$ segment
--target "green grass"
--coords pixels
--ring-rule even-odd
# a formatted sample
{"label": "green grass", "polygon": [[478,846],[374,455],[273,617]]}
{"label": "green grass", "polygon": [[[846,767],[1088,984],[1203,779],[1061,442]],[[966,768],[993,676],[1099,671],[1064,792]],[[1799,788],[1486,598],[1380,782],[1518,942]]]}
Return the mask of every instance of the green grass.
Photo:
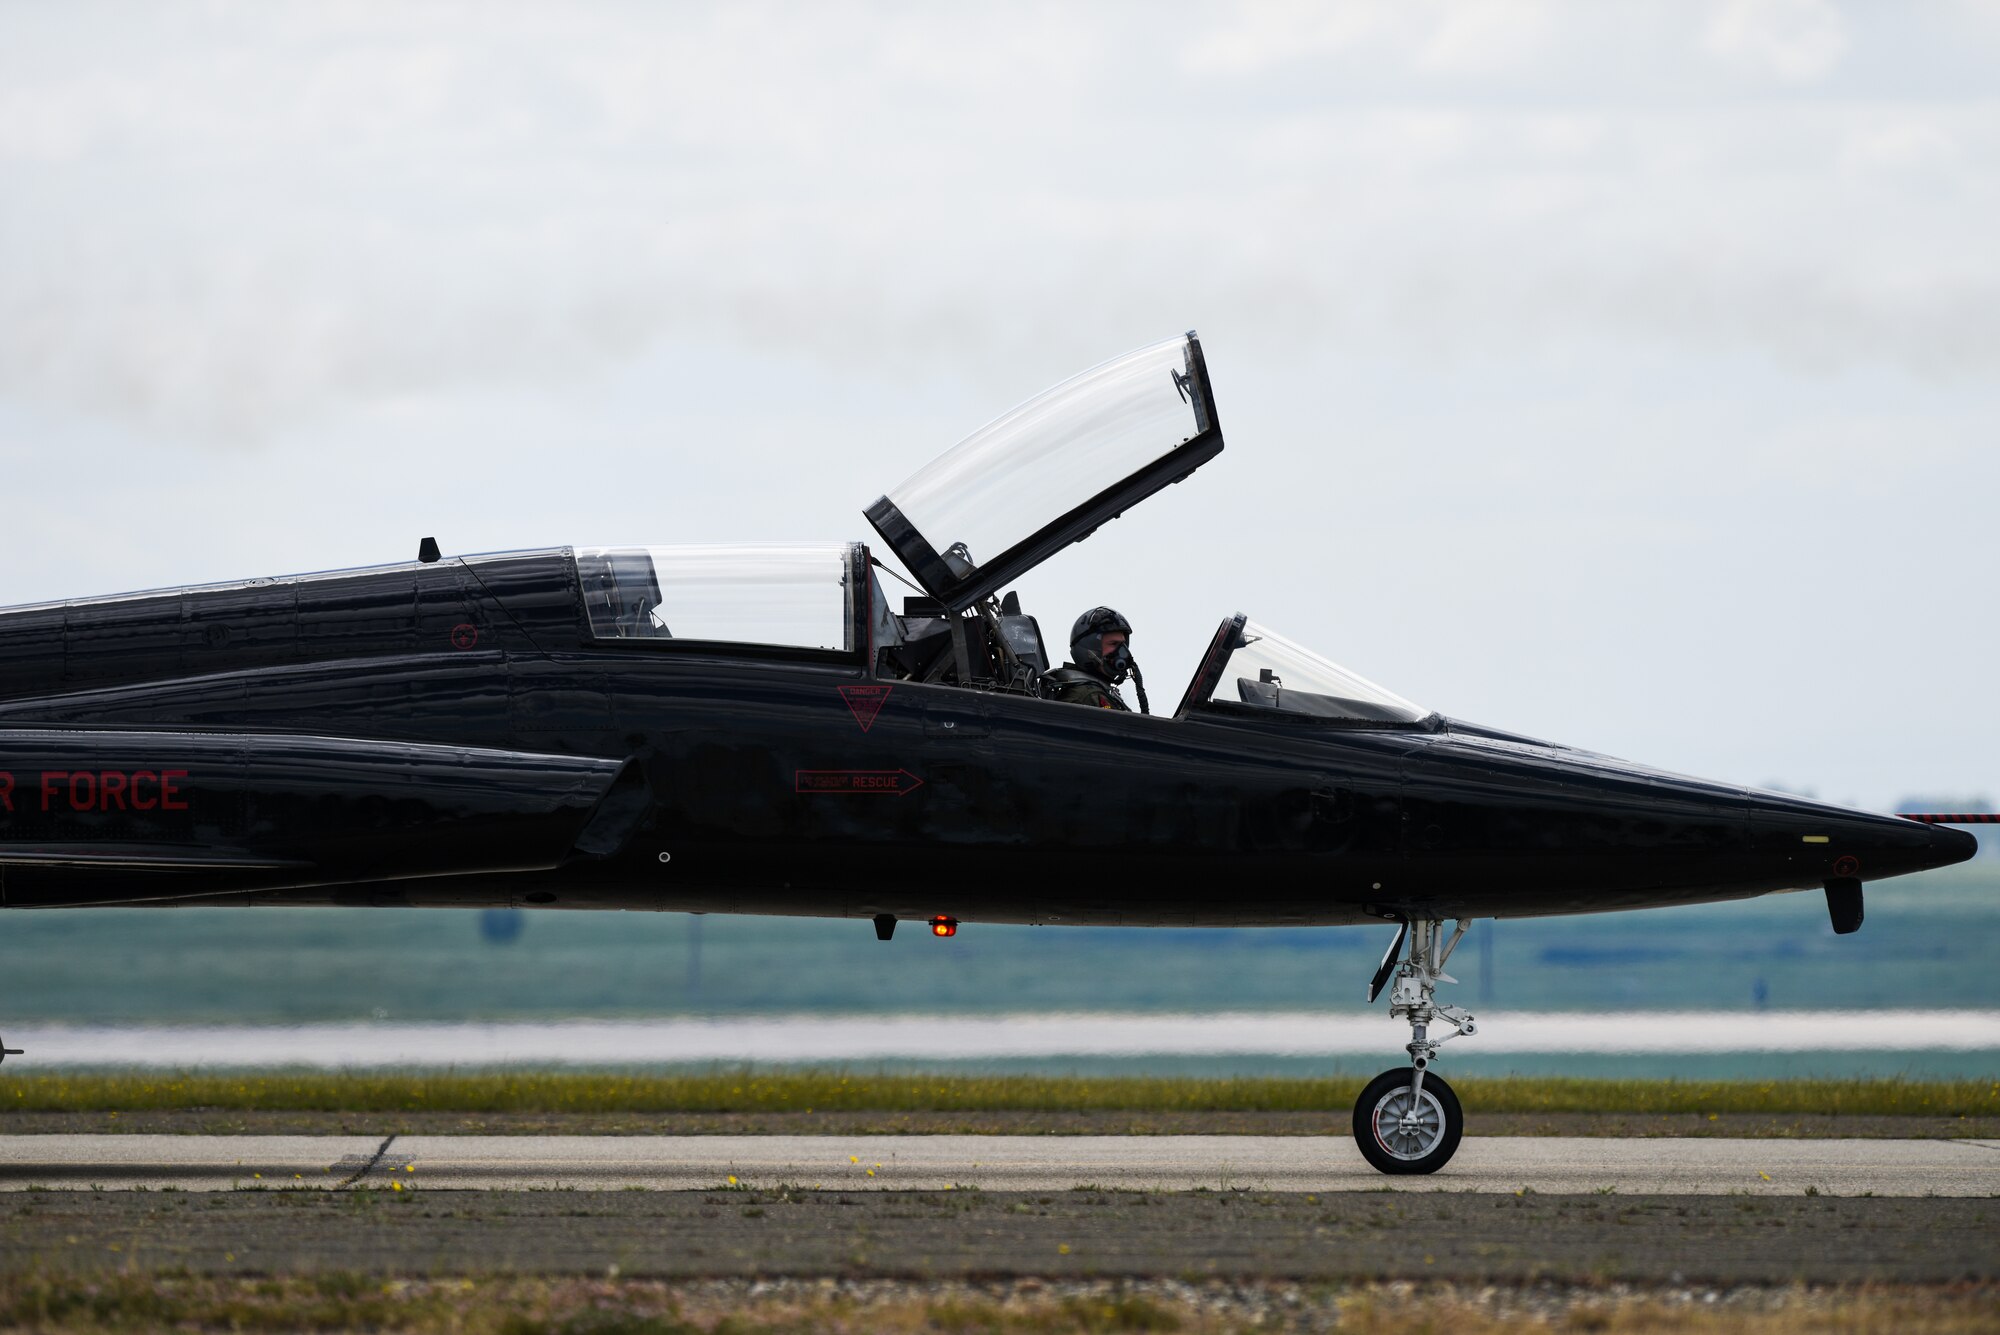
{"label": "green grass", "polygon": [[[0,1276],[0,1327],[84,1335],[179,1328],[208,1331],[373,1331],[431,1335],[771,1335],[866,1332],[870,1335],[1113,1335],[1127,1331],[1210,1335],[1252,1328],[1239,1303],[1259,1306],[1254,1328],[1267,1329],[1266,1320],[1374,1335],[1450,1329],[1460,1335],[1502,1335],[1522,1326],[1522,1293],[1508,1287],[1440,1285],[1239,1286],[1216,1298],[1152,1295],[1093,1286],[958,1286],[941,1295],[930,1285],[902,1284],[859,1297],[806,1292],[803,1285],[682,1285],[642,1280],[536,1278],[404,1279],[338,1272],[271,1278],[61,1274]],[[1916,1335],[1964,1335],[1993,1329],[1993,1292],[1982,1286],[1808,1288],[1799,1286],[1753,1292],[1750,1302],[1707,1304],[1676,1301],[1652,1291],[1538,1290],[1536,1328],[1683,1335],[1802,1335],[1806,1332],[1891,1330]]]}
{"label": "green grass", "polygon": [[[1357,1079],[944,1076],[747,1071],[683,1075],[526,1072],[475,1073],[43,1074],[0,1076],[0,1108],[26,1112],[166,1111],[188,1109],[345,1112],[588,1113],[1076,1112],[1283,1111],[1346,1113],[1365,1081]],[[1567,1112],[1894,1115],[1938,1117],[2000,1116],[2000,1081],[1879,1079],[1747,1081],[1616,1080],[1508,1076],[1453,1079],[1462,1100],[1490,1114]]]}

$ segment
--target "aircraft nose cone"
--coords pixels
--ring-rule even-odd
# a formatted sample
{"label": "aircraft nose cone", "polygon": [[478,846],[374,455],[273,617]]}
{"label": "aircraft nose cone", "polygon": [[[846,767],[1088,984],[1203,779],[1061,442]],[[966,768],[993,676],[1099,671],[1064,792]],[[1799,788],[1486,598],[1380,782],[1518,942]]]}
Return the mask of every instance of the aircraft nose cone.
{"label": "aircraft nose cone", "polygon": [[1929,825],[1931,862],[1926,865],[1933,867],[1953,865],[1970,859],[1978,853],[1980,845],[1977,838],[1967,830],[1946,825]]}
{"label": "aircraft nose cone", "polygon": [[1760,792],[1751,798],[1752,837],[1760,850],[1780,855],[1799,872],[1801,881],[1840,879],[1871,880],[1932,869],[1964,861],[1977,853],[1977,840],[1961,830]]}

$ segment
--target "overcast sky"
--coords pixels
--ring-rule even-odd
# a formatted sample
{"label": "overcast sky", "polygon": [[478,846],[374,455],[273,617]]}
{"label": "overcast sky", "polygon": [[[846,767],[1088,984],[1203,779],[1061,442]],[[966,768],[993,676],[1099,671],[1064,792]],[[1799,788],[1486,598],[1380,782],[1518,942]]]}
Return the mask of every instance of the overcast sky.
{"label": "overcast sky", "polygon": [[1091,603],[1125,610],[1157,704],[1170,708],[1216,620],[1237,609],[1440,711],[1721,779],[1783,783],[1878,807],[1917,791],[2000,794],[1994,510],[2000,369],[2000,8],[1989,4],[1411,2],[1144,5],[0,5],[0,603],[407,558],[433,532],[449,553],[535,545],[868,537],[862,507],[982,422],[1079,368],[1191,326],[1203,333],[1228,444],[1220,458],[1020,584],[1053,641]]}

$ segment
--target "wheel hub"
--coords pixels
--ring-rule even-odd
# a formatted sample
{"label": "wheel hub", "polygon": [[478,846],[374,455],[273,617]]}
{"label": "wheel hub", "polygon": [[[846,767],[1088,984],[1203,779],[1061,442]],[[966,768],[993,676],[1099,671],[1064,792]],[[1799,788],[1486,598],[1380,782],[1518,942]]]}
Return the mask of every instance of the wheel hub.
{"label": "wheel hub", "polygon": [[1414,1160],[1421,1159],[1436,1147],[1444,1134],[1445,1118],[1443,1107],[1429,1091],[1424,1091],[1413,1100],[1411,1088],[1405,1086],[1390,1091],[1379,1100],[1373,1112],[1372,1120],[1377,1141],[1386,1152],[1399,1159]]}

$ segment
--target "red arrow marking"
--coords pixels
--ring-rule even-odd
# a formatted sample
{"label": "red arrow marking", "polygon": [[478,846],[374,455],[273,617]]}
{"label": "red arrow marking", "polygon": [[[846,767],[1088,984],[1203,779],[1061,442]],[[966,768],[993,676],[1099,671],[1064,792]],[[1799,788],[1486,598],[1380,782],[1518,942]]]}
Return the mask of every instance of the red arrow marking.
{"label": "red arrow marking", "polygon": [[850,794],[863,793],[901,795],[921,787],[924,781],[905,770],[899,769],[892,771],[867,770],[812,771],[800,770],[795,772],[795,792],[803,794]]}
{"label": "red arrow marking", "polygon": [[890,685],[875,686],[844,686],[837,688],[864,733],[870,729],[893,690]]}

